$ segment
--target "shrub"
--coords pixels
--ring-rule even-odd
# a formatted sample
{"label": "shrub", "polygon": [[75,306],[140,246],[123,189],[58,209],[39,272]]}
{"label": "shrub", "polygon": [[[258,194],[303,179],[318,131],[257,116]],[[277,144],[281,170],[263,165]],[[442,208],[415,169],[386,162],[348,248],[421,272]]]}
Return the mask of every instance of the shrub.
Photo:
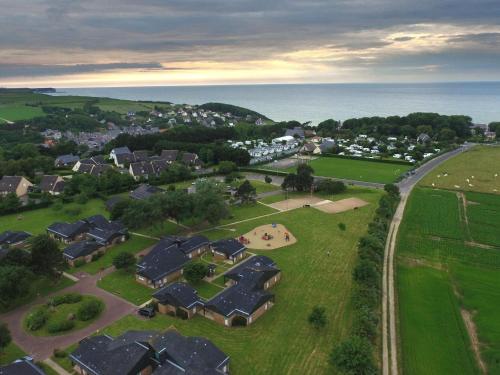
{"label": "shrub", "polygon": [[352,336],[337,347],[331,355],[331,363],[337,367],[341,371],[348,374],[365,375],[371,375],[378,374],[372,357],[372,348],[369,341],[363,338],[356,336]]}
{"label": "shrub", "polygon": [[136,259],[134,255],[130,253],[126,252],[125,252],[117,254],[113,259],[113,262],[112,262],[116,269],[126,269],[131,267],[135,265],[136,263]]}
{"label": "shrub", "polygon": [[43,306],[44,307],[39,307],[35,310],[29,315],[28,316],[26,320],[26,324],[27,328],[31,331],[35,331],[43,327],[45,324],[48,318],[48,313],[47,308]]}
{"label": "shrub", "polygon": [[272,178],[270,176],[266,175],[264,179],[264,181],[268,184],[270,184],[272,182]]}
{"label": "shrub", "polygon": [[344,192],[346,189],[346,185],[341,181],[336,181],[329,179],[323,179],[318,182],[318,183],[315,190],[329,194],[338,194]]}
{"label": "shrub", "polygon": [[314,307],[311,313],[308,318],[308,321],[314,328],[319,329],[324,327],[327,323],[326,312],[325,314],[326,310],[324,307],[323,307],[318,306]]}
{"label": "shrub", "polygon": [[354,270],[354,280],[363,285],[370,286],[378,286],[378,283],[380,276],[375,263],[367,260],[363,259],[357,265]]}
{"label": "shrub", "polygon": [[184,276],[187,281],[191,283],[196,283],[202,280],[208,273],[208,268],[207,264],[199,262],[194,262],[186,265],[184,269]]}
{"label": "shrub", "polygon": [[341,231],[345,231],[346,229],[346,224],[344,223],[340,223],[339,222],[338,227]]}
{"label": "shrub", "polygon": [[68,354],[66,351],[56,348],[55,348],[53,352],[54,357],[59,358],[66,358]]}
{"label": "shrub", "polygon": [[77,293],[67,293],[65,294],[56,296],[51,299],[48,304],[52,306],[57,306],[63,304],[72,304],[80,302],[82,299],[82,295],[81,295]]}
{"label": "shrub", "polygon": [[102,311],[104,307],[103,303],[101,301],[92,299],[84,302],[81,305],[78,309],[77,314],[77,318],[82,321],[87,321],[92,319],[98,316]]}
{"label": "shrub", "polygon": [[92,254],[91,259],[92,262],[94,262],[98,260],[98,259],[102,257],[103,254],[101,252],[97,252],[97,253]]}
{"label": "shrub", "polygon": [[63,212],[69,216],[76,216],[80,215],[81,211],[81,208],[77,207],[73,207],[75,208],[68,208]]}
{"label": "shrub", "polygon": [[85,259],[79,259],[75,261],[74,262],[74,267],[78,267],[77,268],[82,266],[86,264],[87,263]]}
{"label": "shrub", "polygon": [[353,326],[354,333],[359,336],[367,338],[373,341],[377,334],[377,327],[379,320],[377,313],[366,307],[360,308],[355,317]]}
{"label": "shrub", "polygon": [[73,329],[75,326],[75,322],[70,320],[63,320],[59,321],[54,321],[50,322],[47,326],[47,330],[49,333],[53,333],[64,332]]}
{"label": "shrub", "polygon": [[6,324],[4,323],[0,323],[0,353],[2,349],[9,345],[12,340],[12,338],[9,330]]}

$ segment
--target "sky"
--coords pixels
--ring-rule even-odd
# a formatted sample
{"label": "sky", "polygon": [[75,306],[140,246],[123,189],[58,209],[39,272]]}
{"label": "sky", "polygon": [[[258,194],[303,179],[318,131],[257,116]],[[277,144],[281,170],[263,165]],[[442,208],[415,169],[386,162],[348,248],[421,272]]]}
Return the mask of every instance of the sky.
{"label": "sky", "polygon": [[500,81],[500,0],[174,0],[0,0],[0,87],[84,87],[281,83],[392,82]]}

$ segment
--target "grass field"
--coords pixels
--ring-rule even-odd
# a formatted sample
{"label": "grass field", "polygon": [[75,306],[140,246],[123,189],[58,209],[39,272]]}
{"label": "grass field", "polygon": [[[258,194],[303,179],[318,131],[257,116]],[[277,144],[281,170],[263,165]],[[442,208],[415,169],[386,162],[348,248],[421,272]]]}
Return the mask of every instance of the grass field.
{"label": "grass field", "polygon": [[[308,163],[315,170],[315,175],[319,176],[340,178],[379,183],[391,183],[395,181],[398,176],[413,168],[410,165],[376,162],[361,160],[324,157],[320,157]],[[296,167],[285,170],[288,172],[296,171]]]}
{"label": "grass field", "polygon": [[257,180],[249,180],[249,181],[252,185],[252,186],[256,188],[256,193],[258,194],[281,190],[281,187],[279,186]]}
{"label": "grass field", "polygon": [[[357,241],[371,219],[381,193],[377,191],[361,190],[355,196],[373,203],[358,210],[335,215],[329,215],[316,210],[300,209],[273,216],[273,220],[286,226],[298,239],[297,243],[288,247],[259,253],[272,257],[282,270],[282,280],[273,290],[276,295],[276,303],[272,310],[265,314],[252,326],[240,329],[230,329],[198,316],[191,320],[185,321],[161,315],[149,320],[143,320],[131,315],[111,325],[104,332],[117,335],[128,329],[150,329],[163,330],[173,325],[184,334],[204,336],[211,340],[230,356],[232,373],[240,375],[251,374],[328,374],[333,371],[328,362],[328,356],[334,345],[349,333],[352,313],[350,302],[352,266],[356,256]],[[209,238],[214,239],[245,233],[257,226],[269,223],[269,219],[263,218],[204,232]],[[328,323],[324,330],[316,331],[307,323],[307,316],[315,305],[326,306]],[[340,221],[346,223],[347,231],[341,231],[337,225]],[[125,285],[134,279],[129,276],[128,281],[122,280]]]}
{"label": "grass field", "polygon": [[[398,238],[398,269],[399,311],[402,357],[402,365],[405,373],[414,374],[455,373],[472,374],[479,373],[479,366],[471,348],[469,336],[460,314],[460,307],[470,314],[479,339],[478,350],[489,373],[500,373],[500,317],[497,310],[500,300],[498,285],[500,281],[500,195],[466,192],[465,197],[467,203],[465,208],[461,195],[454,192],[421,188],[416,188],[409,199]],[[433,347],[431,343],[439,343],[438,350]]]}
{"label": "grass field", "polygon": [[12,121],[25,120],[33,118],[39,116],[45,115],[40,107],[27,106],[23,104],[5,105],[0,105],[0,118],[5,120]]}
{"label": "grass field", "polygon": [[[421,186],[432,186],[433,183],[436,188],[454,190],[458,190],[500,194],[500,163],[496,162],[500,159],[500,147],[484,146],[477,146],[445,162],[434,170],[421,181]],[[466,179],[470,179],[468,183]]]}
{"label": "grass field", "polygon": [[8,346],[0,351],[0,366],[5,365],[11,363],[17,359],[21,358],[27,354],[20,348],[12,342],[8,345]]}
{"label": "grass field", "polygon": [[135,281],[135,275],[134,271],[117,270],[98,281],[97,285],[101,288],[118,296],[136,305],[140,305],[151,299],[151,296],[154,290],[143,285]]}
{"label": "grass field", "polygon": [[398,269],[398,286],[400,310],[400,332],[402,336],[402,350],[404,354],[403,373],[407,375],[420,374],[434,375],[445,374],[477,374],[477,368],[469,348],[470,343],[461,318],[458,303],[453,294],[446,272],[427,267],[411,267],[401,265]]}
{"label": "grass field", "polygon": [[[63,222],[72,222],[92,215],[99,214],[107,215],[104,206],[104,201],[97,199],[93,199],[82,205],[74,203],[64,205],[63,209],[58,211],[50,207],[23,212],[19,214],[15,214],[0,216],[0,232],[11,230],[26,231],[35,235],[45,233],[48,226],[54,222],[58,221]],[[70,215],[66,210],[75,208],[81,210],[77,215]]]}

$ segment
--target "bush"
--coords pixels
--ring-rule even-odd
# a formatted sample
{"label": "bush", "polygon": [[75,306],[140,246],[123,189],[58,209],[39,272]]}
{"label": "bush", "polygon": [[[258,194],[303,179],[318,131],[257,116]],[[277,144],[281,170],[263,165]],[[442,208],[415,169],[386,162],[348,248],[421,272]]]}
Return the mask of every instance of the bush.
{"label": "bush", "polygon": [[26,320],[26,324],[27,328],[31,331],[35,331],[43,327],[47,321],[48,319],[48,315],[49,315],[46,307],[39,307],[34,311],[30,314],[28,316]]}
{"label": "bush", "polygon": [[54,321],[50,322],[47,326],[47,330],[49,333],[53,333],[64,332],[73,329],[75,326],[75,322],[70,320],[64,320],[60,321]]}
{"label": "bush", "polygon": [[337,367],[342,372],[347,374],[366,375],[371,375],[378,374],[372,357],[372,348],[369,341],[363,338],[356,336],[352,336],[337,347],[331,355],[331,363]]}
{"label": "bush", "polygon": [[101,313],[104,308],[104,306],[102,302],[98,300],[92,300],[84,301],[78,309],[77,314],[77,318],[82,321],[87,321],[92,319],[96,317]]}
{"label": "bush", "polygon": [[97,252],[97,253],[92,254],[91,258],[91,262],[95,262],[96,261],[100,258],[101,258],[103,254],[101,252]]}
{"label": "bush", "polygon": [[339,222],[338,227],[341,231],[345,231],[346,229],[346,224],[344,223],[340,223]]}
{"label": "bush", "polygon": [[336,181],[329,179],[323,179],[321,180],[320,180],[316,187],[316,190],[322,192],[329,194],[338,194],[344,192],[346,189],[346,185],[341,181]]}
{"label": "bush", "polygon": [[319,329],[324,327],[327,323],[326,313],[326,309],[323,307],[315,306],[317,307],[314,307],[311,313],[308,318],[308,321],[314,328]]}
{"label": "bush", "polygon": [[68,355],[69,354],[65,351],[57,348],[53,350],[53,353],[54,357],[59,358],[66,358]]}
{"label": "bush", "polygon": [[68,208],[64,210],[65,214],[67,214],[69,216],[76,216],[80,215],[81,211],[81,208],[77,207],[73,207],[75,208]]}
{"label": "bush", "polygon": [[355,317],[353,326],[354,334],[359,336],[364,337],[372,341],[374,340],[378,332],[377,327],[379,320],[378,316],[376,312],[367,307],[361,307]]}
{"label": "bush", "polygon": [[272,182],[272,178],[270,176],[266,175],[264,179],[264,181],[268,184],[270,184]]}
{"label": "bush", "polygon": [[202,280],[208,273],[208,268],[207,264],[200,262],[194,262],[186,265],[184,269],[184,276],[187,281],[191,283],[196,283]]}
{"label": "bush", "polygon": [[12,339],[10,332],[6,324],[4,323],[0,323],[0,351],[11,343]]}
{"label": "bush", "polygon": [[131,267],[135,265],[136,263],[136,259],[134,255],[130,253],[126,252],[125,252],[117,254],[113,259],[113,262],[112,262],[116,269],[126,269]]}
{"label": "bush", "polygon": [[87,263],[85,259],[79,259],[73,262],[75,268],[76,266],[77,268],[82,266],[86,264]]}
{"label": "bush", "polygon": [[66,293],[68,294],[59,295],[54,297],[50,300],[48,304],[52,306],[57,306],[63,304],[72,304],[80,302],[82,299],[82,295],[81,295],[77,293]]}

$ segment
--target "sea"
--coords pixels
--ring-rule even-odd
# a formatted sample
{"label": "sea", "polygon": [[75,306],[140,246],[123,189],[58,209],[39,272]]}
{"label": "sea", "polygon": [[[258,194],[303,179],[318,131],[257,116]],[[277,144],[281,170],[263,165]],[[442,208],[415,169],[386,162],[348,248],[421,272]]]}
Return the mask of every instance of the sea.
{"label": "sea", "polygon": [[201,104],[209,102],[218,102],[236,105],[256,111],[275,121],[295,120],[315,124],[330,118],[343,121],[350,118],[373,116],[406,115],[413,112],[433,112],[449,115],[466,115],[471,117],[475,123],[487,123],[500,120],[500,82],[454,82],[449,83],[347,84],[271,84],[249,85],[187,86],[123,87],[70,88],[58,89],[57,95],[66,94],[105,97],[134,100],[157,101],[166,101],[178,104]]}

